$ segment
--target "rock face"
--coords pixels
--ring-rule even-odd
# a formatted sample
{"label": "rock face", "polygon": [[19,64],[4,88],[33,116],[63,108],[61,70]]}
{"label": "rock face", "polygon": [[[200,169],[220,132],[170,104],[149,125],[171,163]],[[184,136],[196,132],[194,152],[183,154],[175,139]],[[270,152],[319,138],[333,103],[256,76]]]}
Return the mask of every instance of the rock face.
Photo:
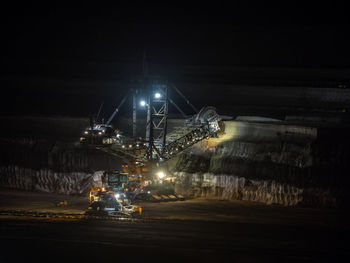
{"label": "rock face", "polygon": [[38,170],[45,169],[57,172],[80,172],[91,173],[98,170],[120,169],[123,160],[95,149],[82,146],[77,142],[71,143],[45,139],[34,139],[17,138],[13,139],[0,139],[0,166],[6,167],[9,166],[14,166]]}
{"label": "rock face", "polygon": [[278,183],[274,181],[266,180],[250,180],[245,178],[232,175],[216,175],[211,173],[197,174],[192,174],[181,172],[175,172],[176,179],[176,191],[184,194],[211,199],[213,198],[227,200],[246,200],[260,202],[268,204],[277,204],[291,206],[299,204],[303,199],[303,189],[291,185]]}
{"label": "rock face", "polygon": [[59,172],[55,172],[51,170],[44,169],[36,170],[14,166],[10,166],[6,167],[0,167],[0,185],[6,187],[21,189],[31,191],[39,191],[51,193],[66,194],[77,194],[79,195],[87,193],[90,188],[100,185],[101,181],[99,178],[99,172],[92,173],[92,174],[80,172],[72,172],[68,173]]}
{"label": "rock face", "polygon": [[167,165],[175,176],[175,187],[177,192],[192,197],[198,197],[224,199],[234,199],[255,201],[267,204],[276,204],[288,206],[300,205],[317,206],[332,206],[341,205],[347,198],[344,189],[349,180],[343,171],[349,151],[341,139],[342,135],[335,136],[330,144],[330,138],[317,136],[317,129],[273,124],[261,124],[234,122],[225,122],[225,133],[218,138],[202,141],[178,156]]}
{"label": "rock face", "polygon": [[108,170],[120,170],[123,160],[99,151],[80,146],[79,144],[41,139],[12,138],[14,139],[0,139],[0,186],[27,190],[32,191],[40,191],[63,194],[86,194],[90,188],[98,185],[100,181],[95,179],[99,171]]}

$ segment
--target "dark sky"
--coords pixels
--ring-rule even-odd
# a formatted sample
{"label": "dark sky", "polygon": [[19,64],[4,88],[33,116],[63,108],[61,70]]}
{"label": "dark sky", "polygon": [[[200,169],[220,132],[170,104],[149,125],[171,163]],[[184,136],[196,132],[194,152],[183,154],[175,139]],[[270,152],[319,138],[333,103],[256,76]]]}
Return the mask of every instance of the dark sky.
{"label": "dark sky", "polygon": [[[140,73],[142,53],[146,51],[151,70],[157,73],[161,72],[181,82],[184,75],[191,76],[191,81],[204,80],[200,77],[201,67],[213,67],[221,77],[220,68],[225,67],[244,69],[245,74],[254,78],[260,69],[298,69],[323,68],[348,69],[350,65],[348,13],[344,4],[331,1],[326,4],[270,6],[263,1],[243,5],[237,2],[228,7],[218,2],[193,6],[178,4],[170,5],[166,3],[149,6],[136,4],[98,5],[97,3],[72,6],[33,4],[21,5],[14,4],[2,10],[3,24],[3,65],[2,78],[7,87],[8,96],[2,96],[2,113],[21,112],[26,108],[28,113],[69,114],[91,114],[102,100],[107,100],[111,109],[124,91],[119,81],[123,81],[132,75]],[[226,72],[227,75],[235,76],[241,73],[232,74]],[[183,69],[189,67],[188,71]]]}

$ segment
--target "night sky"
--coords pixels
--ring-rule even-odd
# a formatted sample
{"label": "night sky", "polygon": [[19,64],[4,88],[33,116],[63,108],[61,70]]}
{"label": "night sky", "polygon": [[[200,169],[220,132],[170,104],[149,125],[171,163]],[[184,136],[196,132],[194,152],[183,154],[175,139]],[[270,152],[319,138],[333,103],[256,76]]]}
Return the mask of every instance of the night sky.
{"label": "night sky", "polygon": [[[348,13],[344,5],[332,1],[326,5],[318,4],[306,6],[269,6],[264,3],[250,3],[243,6],[237,2],[230,6],[225,6],[219,2],[193,6],[178,4],[139,5],[135,4],[99,5],[79,5],[75,6],[14,4],[2,10],[3,24],[3,70],[1,74],[4,96],[1,96],[1,111],[2,115],[15,114],[87,116],[96,111],[101,101],[105,101],[106,116],[122,98],[128,79],[141,73],[142,53],[146,52],[151,73],[163,75],[176,83],[180,83],[188,81],[196,83],[207,81],[217,83],[226,79],[230,83],[261,78],[267,72],[270,78],[291,79],[300,77],[308,79],[308,69],[328,69],[344,71],[349,69],[350,63]],[[203,73],[203,68],[213,68],[212,76]],[[199,103],[200,99],[190,97]]]}

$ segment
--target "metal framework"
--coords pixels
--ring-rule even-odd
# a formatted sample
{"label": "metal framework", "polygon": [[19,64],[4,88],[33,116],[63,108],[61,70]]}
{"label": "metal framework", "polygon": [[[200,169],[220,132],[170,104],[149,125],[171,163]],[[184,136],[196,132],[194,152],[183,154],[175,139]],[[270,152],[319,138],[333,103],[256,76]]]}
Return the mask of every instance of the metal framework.
{"label": "metal framework", "polygon": [[165,147],[163,153],[162,158],[165,159],[170,159],[172,155],[173,156],[189,147],[198,142],[211,136],[210,130],[209,130],[208,126],[204,125],[205,126],[199,127],[189,132],[185,135],[170,143]]}
{"label": "metal framework", "polygon": [[[142,76],[133,79],[131,84],[132,98],[132,132],[134,140],[137,136],[137,104],[141,96],[147,100],[142,102],[142,106],[146,106],[147,110],[146,133],[145,140],[142,140],[142,146],[137,142],[134,141],[135,145],[130,144],[127,148],[123,145],[117,143],[108,148],[101,147],[97,148],[118,156],[126,160],[131,159],[132,161],[147,160],[153,162],[170,159],[174,155],[180,152],[194,144],[208,137],[216,136],[216,132],[219,128],[217,122],[220,118],[212,107],[206,107],[199,111],[173,83],[169,82],[165,79],[157,76],[152,76],[148,74],[148,67],[145,54],[144,52],[142,64]],[[167,141],[168,104],[169,102],[177,109],[186,120],[186,133],[182,134],[174,140]],[[169,89],[178,93],[182,99],[184,99],[187,105],[197,114],[188,119],[188,117],[174,101],[169,97]],[[108,120],[106,124],[110,124],[128,97],[126,95]],[[90,122],[91,130],[93,129],[93,121]],[[100,106],[98,117],[102,107]]]}
{"label": "metal framework", "polygon": [[[147,107],[146,139],[142,142],[142,146],[137,143],[133,146],[125,148],[124,144],[117,147],[108,148],[108,151],[125,159],[130,158],[133,160],[145,160],[156,162],[169,159],[173,156],[181,152],[196,143],[204,139],[211,137],[216,137],[219,129],[218,122],[220,118],[214,107],[204,107],[199,112],[173,84],[162,78],[151,76],[145,76],[133,82],[132,94],[133,98],[133,121],[132,123],[133,137],[136,138],[136,132],[137,102],[141,96],[147,100],[142,104]],[[187,103],[197,114],[186,120],[185,128],[185,133],[181,135],[174,140],[167,140],[168,102],[172,103],[184,117],[186,116],[169,97],[169,92],[170,88],[176,90]],[[108,124],[118,111],[127,98],[125,97],[107,122]],[[139,153],[135,153],[136,149]]]}
{"label": "metal framework", "polygon": [[168,85],[167,81],[157,78],[153,78],[148,81],[148,89],[147,112],[146,135],[146,140],[148,143],[147,159],[153,159],[154,154],[161,158],[163,152],[166,145],[167,124],[168,114]]}

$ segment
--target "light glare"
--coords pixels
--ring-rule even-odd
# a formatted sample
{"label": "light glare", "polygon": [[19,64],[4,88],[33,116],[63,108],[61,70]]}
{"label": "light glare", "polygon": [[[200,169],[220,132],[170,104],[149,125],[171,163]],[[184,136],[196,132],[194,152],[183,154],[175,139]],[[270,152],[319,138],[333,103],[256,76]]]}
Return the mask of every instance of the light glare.
{"label": "light glare", "polygon": [[165,173],[161,171],[157,173],[157,175],[160,179],[165,177]]}

